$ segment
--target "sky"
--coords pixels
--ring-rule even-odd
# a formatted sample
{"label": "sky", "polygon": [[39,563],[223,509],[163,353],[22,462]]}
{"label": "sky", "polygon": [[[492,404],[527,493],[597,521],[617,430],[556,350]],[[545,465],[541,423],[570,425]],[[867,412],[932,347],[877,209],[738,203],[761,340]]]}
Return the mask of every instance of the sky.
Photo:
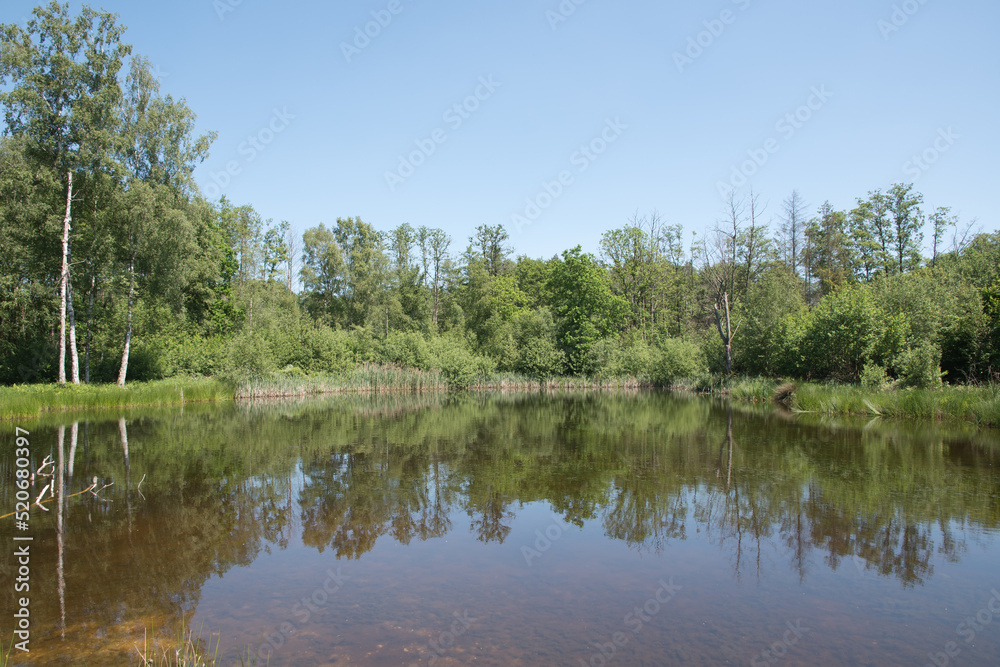
{"label": "sky", "polygon": [[[134,53],[150,58],[165,93],[185,98],[202,131],[218,131],[210,156],[194,173],[203,195],[251,205],[266,219],[289,221],[296,232],[355,215],[385,231],[404,223],[444,228],[460,251],[478,225],[505,225],[516,254],[547,258],[577,245],[599,255],[601,234],[656,211],[662,219],[702,238],[725,216],[727,191],[758,194],[772,228],[780,224],[783,201],[796,189],[812,214],[827,200],[837,209],[850,209],[870,191],[906,181],[924,196],[924,212],[948,205],[961,221],[990,232],[999,229],[992,197],[998,172],[1000,79],[1000,3],[983,0],[899,0],[654,2],[641,0],[509,0],[503,3],[414,0],[327,2],[244,0],[181,0],[165,3],[107,0],[90,6],[118,14]],[[3,0],[0,22],[22,24],[38,1]]]}

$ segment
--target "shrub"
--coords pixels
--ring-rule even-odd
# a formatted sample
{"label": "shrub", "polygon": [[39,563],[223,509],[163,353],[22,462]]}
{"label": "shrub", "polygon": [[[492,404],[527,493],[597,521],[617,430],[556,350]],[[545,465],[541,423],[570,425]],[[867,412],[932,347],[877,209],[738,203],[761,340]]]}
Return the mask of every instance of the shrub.
{"label": "shrub", "polygon": [[681,379],[697,377],[704,374],[708,371],[708,365],[701,348],[696,344],[680,339],[668,339],[661,342],[658,357],[652,368],[651,379],[654,384],[661,386],[668,386]]}
{"label": "shrub", "polygon": [[378,357],[380,362],[399,365],[405,367],[427,370],[434,364],[426,341],[421,334],[414,332],[405,332],[393,331],[381,342]]}
{"label": "shrub", "polygon": [[863,368],[860,378],[861,385],[864,389],[874,391],[880,391],[886,389],[890,383],[885,367],[870,361]]}
{"label": "shrub", "polygon": [[454,345],[448,348],[442,353],[440,359],[441,371],[449,388],[464,389],[472,385],[481,369],[480,361],[463,346]]}
{"label": "shrub", "polygon": [[941,385],[942,372],[940,368],[941,350],[937,345],[925,342],[913,347],[908,347],[897,356],[895,363],[900,382],[903,386],[918,388],[929,388]]}

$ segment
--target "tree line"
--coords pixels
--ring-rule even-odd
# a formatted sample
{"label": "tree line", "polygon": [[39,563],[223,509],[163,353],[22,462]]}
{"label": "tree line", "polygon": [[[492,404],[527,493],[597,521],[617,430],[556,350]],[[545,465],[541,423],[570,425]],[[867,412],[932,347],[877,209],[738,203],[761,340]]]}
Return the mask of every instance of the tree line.
{"label": "tree line", "polygon": [[1000,234],[977,233],[944,206],[926,213],[922,195],[908,183],[866,193],[851,210],[837,210],[827,201],[813,213],[794,191],[773,217],[757,192],[732,193],[712,231],[687,239],[682,228],[650,212],[604,233],[596,255],[576,246],[546,260],[517,255],[503,226],[480,225],[458,244],[442,229],[404,225],[383,231],[355,216],[317,225],[296,237],[287,221],[264,220],[250,205],[202,197],[192,176],[216,135],[198,135],[187,101],[163,94],[146,58],[133,53],[115,16],[85,7],[77,17],[56,2],[36,9],[26,26],[2,25],[0,97],[6,124],[0,155],[0,382],[109,382],[190,374],[221,375],[336,372],[370,361],[428,368],[463,364],[482,374],[632,376],[663,384],[713,371],[920,386],[993,380],[1000,365]]}

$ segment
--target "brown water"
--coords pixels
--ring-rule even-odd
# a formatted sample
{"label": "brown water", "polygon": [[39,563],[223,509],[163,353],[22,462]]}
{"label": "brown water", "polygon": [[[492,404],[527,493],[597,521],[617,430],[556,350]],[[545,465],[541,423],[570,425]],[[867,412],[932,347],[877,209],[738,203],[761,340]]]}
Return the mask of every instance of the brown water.
{"label": "brown water", "polygon": [[[49,455],[62,471],[64,500],[31,510],[28,530],[19,530],[13,516],[0,520],[2,615],[0,637],[9,642],[18,605],[16,547],[30,543],[30,653],[12,652],[12,664],[137,664],[144,639],[172,649],[184,628],[193,628],[197,644],[230,666],[254,653],[271,665],[855,665],[1000,665],[1000,444],[996,433],[948,430],[925,424],[821,422],[705,399],[659,393],[577,394],[517,396],[359,397],[253,406],[199,406],[81,419],[74,431],[72,420],[28,423],[32,471]],[[0,443],[0,494],[5,512],[15,510],[15,425],[6,425]],[[94,476],[104,491],[67,497],[92,485]],[[32,486],[33,500],[47,479]]]}

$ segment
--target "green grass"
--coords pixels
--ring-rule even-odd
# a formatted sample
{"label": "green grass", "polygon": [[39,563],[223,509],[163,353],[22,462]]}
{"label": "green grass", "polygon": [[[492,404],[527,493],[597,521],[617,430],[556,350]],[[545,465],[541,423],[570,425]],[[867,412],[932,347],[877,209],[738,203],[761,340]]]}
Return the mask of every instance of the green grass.
{"label": "green grass", "polygon": [[941,421],[958,420],[984,427],[1000,427],[1000,386],[994,385],[978,387],[962,386],[944,386],[932,389],[914,389],[900,388],[880,390],[865,389],[858,385],[808,382],[782,382],[774,379],[734,376],[728,378],[716,375],[696,378],[677,383],[673,388],[707,394],[728,396],[736,400],[758,403],[771,402],[780,397],[787,406],[795,412],[831,415],[876,416],[891,418],[924,419]]}
{"label": "green grass", "polygon": [[88,385],[17,385],[10,387],[0,387],[0,420],[39,417],[46,413],[70,411],[110,409],[126,407],[175,405],[198,401],[232,400],[234,393],[230,385],[216,379],[172,379],[143,383],[128,383],[124,389],[112,384]]}
{"label": "green grass", "polygon": [[882,391],[866,390],[854,385],[834,385],[806,383],[798,386],[793,395],[792,408],[797,411],[825,414],[864,415],[900,418],[919,418],[937,420],[959,420],[975,424],[981,427],[1000,427],[1000,387],[994,385],[981,387],[950,386],[934,389],[894,389]]}
{"label": "green grass", "polygon": [[[440,370],[422,370],[390,365],[364,364],[344,373],[308,376],[277,373],[268,378],[237,381],[190,378],[128,384],[124,389],[113,385],[20,385],[0,388],[0,421],[72,411],[168,406],[191,402],[294,397],[327,394],[418,393],[447,391],[448,385]],[[707,375],[674,383],[673,389],[728,396],[736,400],[758,403],[772,402],[779,394],[793,411],[821,414],[874,416],[964,421],[982,427],[1000,427],[1000,385],[979,387],[945,386],[934,389],[903,389],[871,390],[855,385],[804,382],[782,383],[778,380],[754,377]],[[477,377],[468,388],[479,391],[523,391],[577,389],[633,390],[649,386],[640,379],[565,377],[539,379],[507,373],[494,373]]]}

